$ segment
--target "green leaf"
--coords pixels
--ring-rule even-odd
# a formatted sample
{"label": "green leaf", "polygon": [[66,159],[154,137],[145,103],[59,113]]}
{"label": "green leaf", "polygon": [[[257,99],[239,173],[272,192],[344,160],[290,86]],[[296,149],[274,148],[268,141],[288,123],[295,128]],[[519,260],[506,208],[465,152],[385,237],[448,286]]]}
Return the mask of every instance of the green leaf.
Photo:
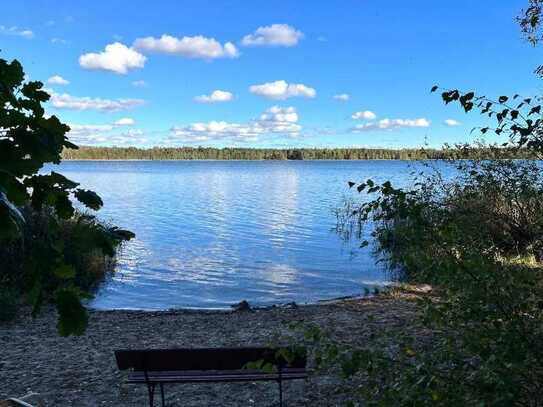
{"label": "green leaf", "polygon": [[534,107],[530,110],[530,111],[528,115],[529,116],[533,114],[539,114],[541,111],[541,105],[539,105]]}
{"label": "green leaf", "polygon": [[58,277],[62,279],[71,279],[75,277],[76,273],[74,267],[70,265],[64,264],[62,264],[56,268],[54,274]]}
{"label": "green leaf", "polygon": [[124,241],[128,241],[132,239],[136,236],[133,232],[115,227],[112,227],[108,229],[109,233],[117,240]]}
{"label": "green leaf", "polygon": [[88,315],[85,307],[81,304],[78,292],[74,289],[66,288],[57,291],[55,301],[59,315],[59,318],[57,326],[59,334],[62,336],[79,335],[83,334],[88,323]]}
{"label": "green leaf", "polygon": [[89,190],[77,189],[74,194],[77,199],[87,207],[91,209],[96,210],[100,209],[103,205],[102,199],[94,192]]}
{"label": "green leaf", "polygon": [[57,185],[65,189],[72,189],[78,186],[79,184],[75,182],[70,180],[61,174],[58,173],[53,171],[54,172],[51,172],[49,176],[43,176],[45,177],[49,177],[48,181],[50,186],[51,185]]}

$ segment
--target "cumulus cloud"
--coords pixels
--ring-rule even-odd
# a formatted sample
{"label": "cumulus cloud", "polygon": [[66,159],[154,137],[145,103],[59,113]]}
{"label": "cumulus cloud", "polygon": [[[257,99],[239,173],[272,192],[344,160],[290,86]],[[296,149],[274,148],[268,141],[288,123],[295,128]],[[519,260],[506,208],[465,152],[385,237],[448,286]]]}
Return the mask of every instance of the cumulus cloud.
{"label": "cumulus cloud", "polygon": [[273,106],[265,111],[256,119],[246,123],[231,123],[224,121],[212,121],[205,123],[200,122],[181,127],[177,126],[171,129],[171,133],[168,142],[195,143],[222,140],[245,142],[257,141],[259,137],[272,134],[281,136],[292,137],[298,136],[302,128],[298,123],[298,115],[294,107],[285,107]]}
{"label": "cumulus cloud", "polygon": [[95,53],[90,53],[84,54],[79,57],[79,63],[82,68],[92,70],[105,70],[114,72],[120,74],[125,74],[131,69],[143,68],[147,57],[119,42],[115,42],[106,46],[103,52]]}
{"label": "cumulus cloud", "polygon": [[371,122],[355,126],[352,130],[355,132],[361,132],[377,130],[389,130],[405,128],[425,128],[430,126],[430,121],[425,118],[409,119],[390,119],[386,118],[378,121],[379,122]]}
{"label": "cumulus cloud", "polygon": [[114,124],[118,126],[130,126],[135,124],[135,120],[131,118],[122,118],[118,120],[114,123]]}
{"label": "cumulus cloud", "polygon": [[303,37],[303,33],[300,31],[286,24],[274,24],[267,26],[263,26],[256,29],[254,33],[244,36],[241,42],[243,46],[275,46],[290,47],[296,45]]}
{"label": "cumulus cloud", "polygon": [[260,122],[281,123],[281,122],[288,123],[296,123],[298,120],[298,115],[294,107],[285,107],[273,106],[266,110],[259,118]]}
{"label": "cumulus cloud", "polygon": [[215,90],[209,95],[204,95],[197,96],[193,99],[199,103],[216,103],[232,101],[234,99],[234,95],[230,92],[221,90]]}
{"label": "cumulus cloud", "polygon": [[160,38],[148,37],[135,39],[133,46],[140,50],[182,56],[188,58],[214,59],[219,58],[235,58],[239,56],[239,52],[233,43],[227,42],[223,45],[213,38],[207,38],[202,36],[186,37],[178,38],[164,34]]}
{"label": "cumulus cloud", "polygon": [[137,81],[132,81],[132,86],[137,87],[146,87],[147,85],[147,83],[143,80],[135,80]]}
{"label": "cumulus cloud", "polygon": [[447,119],[443,122],[448,126],[457,126],[461,124],[459,121],[452,119]]}
{"label": "cumulus cloud", "polygon": [[283,80],[278,80],[278,81],[266,83],[258,85],[253,85],[249,87],[250,92],[256,95],[275,100],[284,100],[291,97],[297,97],[314,98],[316,95],[316,90],[303,84],[290,84]]}
{"label": "cumulus cloud", "polygon": [[350,95],[345,93],[341,93],[343,94],[337,94],[333,96],[333,99],[341,101],[348,101],[350,99]]}
{"label": "cumulus cloud", "polygon": [[34,32],[28,29],[22,29],[16,26],[7,27],[3,25],[0,25],[0,34],[21,37],[27,39],[32,39],[34,36]]}
{"label": "cumulus cloud", "polygon": [[113,130],[114,126],[112,125],[83,125],[69,123],[70,130],[67,135],[69,140],[77,144],[93,144],[98,141],[104,141],[107,133]]}
{"label": "cumulus cloud", "polygon": [[47,81],[48,84],[55,85],[68,85],[70,82],[59,75],[53,75],[55,76],[51,76]]}
{"label": "cumulus cloud", "polygon": [[376,114],[371,111],[365,110],[367,111],[361,111],[353,113],[351,117],[354,119],[370,120],[374,120],[377,117]]}
{"label": "cumulus cloud", "polygon": [[94,110],[104,112],[113,112],[125,110],[145,104],[143,99],[118,99],[112,100],[108,99],[85,97],[79,97],[70,95],[66,93],[62,94],[51,92],[51,96],[50,101],[55,108],[80,111]]}
{"label": "cumulus cloud", "polygon": [[70,123],[70,130],[67,135],[70,141],[78,145],[107,145],[111,146],[120,145],[140,145],[146,142],[143,131],[138,129],[131,129],[123,131],[119,131],[119,127],[115,124],[87,125],[74,124]]}

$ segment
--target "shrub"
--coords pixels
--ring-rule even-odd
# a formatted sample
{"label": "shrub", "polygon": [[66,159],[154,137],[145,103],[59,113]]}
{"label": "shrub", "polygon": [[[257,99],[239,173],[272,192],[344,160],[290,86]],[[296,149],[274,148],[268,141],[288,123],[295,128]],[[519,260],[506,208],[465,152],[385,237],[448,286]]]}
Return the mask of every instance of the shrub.
{"label": "shrub", "polygon": [[[53,209],[45,207],[38,211],[29,206],[19,209],[25,218],[21,238],[0,246],[0,278],[4,286],[11,287],[25,294],[26,299],[33,294],[32,289],[37,277],[43,292],[40,302],[47,301],[55,301],[57,291],[65,287],[66,278],[70,278],[72,286],[84,292],[92,292],[109,272],[113,271],[115,263],[115,254],[121,244],[125,240],[123,232],[114,227],[103,224],[92,215],[75,210],[74,216],[68,219],[57,218]],[[57,256],[62,259],[63,266],[50,273],[43,272],[47,267],[48,259],[43,259],[53,246]]]}
{"label": "shrub", "polygon": [[[351,401],[363,401],[364,405],[500,405],[542,405],[543,339],[543,268],[541,261],[543,218],[543,178],[536,163],[510,160],[476,161],[455,162],[457,176],[448,182],[437,172],[419,178],[413,188],[406,190],[396,189],[388,182],[376,186],[372,181],[352,186],[378,197],[351,209],[341,219],[350,224],[340,225],[340,230],[362,235],[361,228],[372,226],[376,240],[375,251],[389,261],[400,279],[434,284],[437,295],[421,299],[423,324],[433,334],[430,342],[399,332],[388,341],[389,347],[341,348],[322,363],[340,367],[347,380],[360,379],[364,385],[346,390]],[[317,343],[322,355],[336,346],[320,339]]]}

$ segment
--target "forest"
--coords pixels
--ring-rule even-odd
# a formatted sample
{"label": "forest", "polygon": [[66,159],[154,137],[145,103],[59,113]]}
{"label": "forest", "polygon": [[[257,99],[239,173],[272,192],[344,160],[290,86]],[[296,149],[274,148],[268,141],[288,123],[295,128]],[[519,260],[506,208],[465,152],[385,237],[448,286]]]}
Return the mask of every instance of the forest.
{"label": "forest", "polygon": [[334,148],[270,149],[242,148],[181,147],[176,148],[158,147],[146,149],[131,147],[100,147],[80,146],[79,149],[63,149],[62,158],[66,160],[414,160],[437,159],[486,158],[534,158],[534,152],[525,148],[505,148],[491,147],[471,148],[413,149]]}

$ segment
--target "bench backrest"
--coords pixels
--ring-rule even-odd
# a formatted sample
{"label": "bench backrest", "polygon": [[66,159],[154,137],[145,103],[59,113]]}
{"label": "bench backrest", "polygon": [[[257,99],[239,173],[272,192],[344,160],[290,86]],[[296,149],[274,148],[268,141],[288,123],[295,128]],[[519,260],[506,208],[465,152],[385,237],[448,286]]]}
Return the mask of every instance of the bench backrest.
{"label": "bench backrest", "polygon": [[187,370],[232,370],[243,369],[247,363],[261,360],[278,367],[305,368],[307,359],[305,348],[288,348],[288,361],[278,352],[279,348],[250,347],[252,348],[192,348],[170,349],[122,350],[115,351],[116,360],[120,370],[131,369],[135,371],[164,371]]}

